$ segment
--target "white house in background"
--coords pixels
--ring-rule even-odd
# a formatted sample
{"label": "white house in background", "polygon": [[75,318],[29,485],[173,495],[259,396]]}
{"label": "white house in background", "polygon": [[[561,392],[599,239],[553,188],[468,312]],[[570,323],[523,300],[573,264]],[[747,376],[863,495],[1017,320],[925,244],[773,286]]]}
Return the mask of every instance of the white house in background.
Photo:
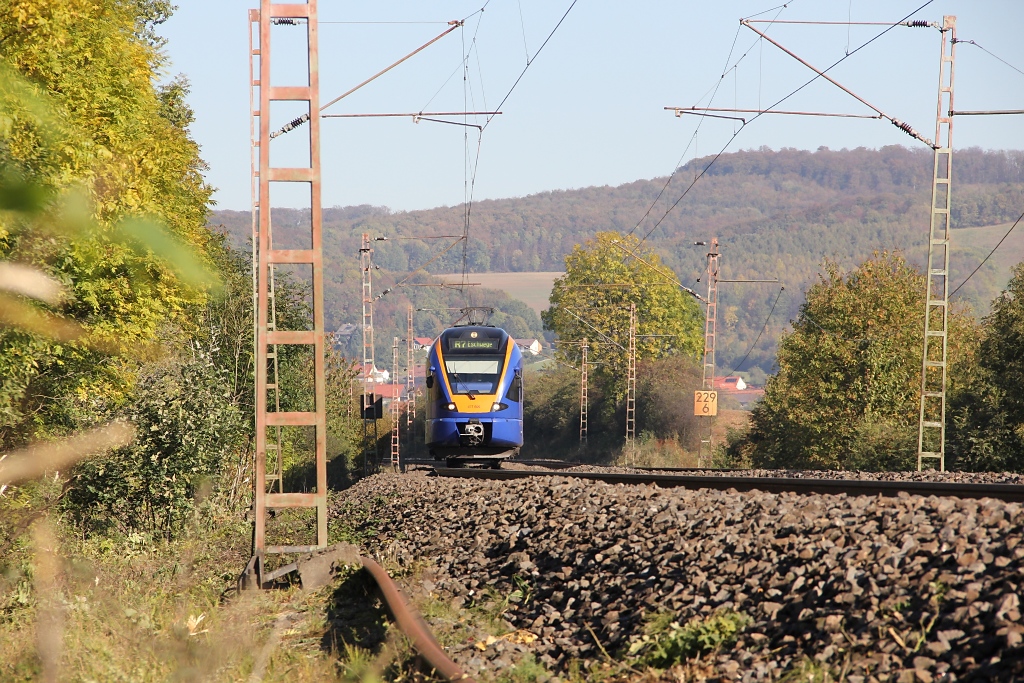
{"label": "white house in background", "polygon": [[532,355],[536,356],[541,352],[542,346],[539,340],[535,339],[520,339],[515,342],[522,352],[528,352]]}
{"label": "white house in background", "polygon": [[424,337],[415,337],[413,340],[415,348],[419,350],[428,350],[432,344],[434,340],[432,338]]}
{"label": "white house in background", "polygon": [[372,368],[368,365],[364,365],[362,371],[362,377],[368,377],[375,383],[387,383],[390,379],[390,372],[386,369],[379,369],[374,366]]}
{"label": "white house in background", "polygon": [[733,390],[738,391],[744,391],[749,387],[742,378],[737,376],[731,376],[729,377],[715,377],[713,383],[713,388],[728,391]]}

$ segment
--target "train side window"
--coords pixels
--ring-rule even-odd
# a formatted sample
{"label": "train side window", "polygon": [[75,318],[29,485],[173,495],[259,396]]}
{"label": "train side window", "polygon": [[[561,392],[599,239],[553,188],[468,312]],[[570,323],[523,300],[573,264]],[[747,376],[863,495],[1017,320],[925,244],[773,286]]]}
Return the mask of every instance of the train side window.
{"label": "train side window", "polygon": [[522,387],[522,375],[517,371],[513,380],[510,384],[507,392],[505,398],[515,402],[519,402],[521,397]]}

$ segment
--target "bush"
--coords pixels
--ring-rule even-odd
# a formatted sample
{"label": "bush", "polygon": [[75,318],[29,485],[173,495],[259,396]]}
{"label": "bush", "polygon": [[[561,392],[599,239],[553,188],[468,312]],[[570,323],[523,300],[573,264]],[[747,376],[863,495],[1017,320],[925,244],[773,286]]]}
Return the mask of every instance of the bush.
{"label": "bush", "polygon": [[1021,351],[1024,346],[1024,262],[1015,266],[1006,289],[993,301],[991,314],[983,320],[976,366],[972,368],[969,385],[963,390],[952,394],[947,412],[948,453],[953,467],[960,470],[1021,471],[1024,467],[1024,355]]}
{"label": "bush", "polygon": [[[846,274],[835,263],[827,262],[818,283],[810,287],[791,332],[781,338],[777,359],[778,372],[767,380],[764,398],[752,410],[751,427],[743,441],[732,444],[731,453],[761,468],[902,470],[916,465],[925,278],[898,253],[878,253]],[[964,386],[971,372],[977,327],[967,311],[957,307],[948,314],[948,390],[952,396]]]}
{"label": "bush", "polygon": [[235,444],[243,441],[244,422],[240,411],[229,401],[226,381],[205,351],[193,347],[191,356],[173,358],[149,367],[135,388],[127,417],[138,427],[138,437],[132,445],[109,455],[84,462],[75,471],[65,503],[75,520],[89,531],[113,527],[121,532],[146,531],[170,537],[178,531],[198,496],[215,488],[222,463]]}
{"label": "bush", "polygon": [[641,432],[650,432],[655,438],[675,440],[685,449],[695,450],[699,448],[700,430],[700,419],[694,415],[694,391],[700,388],[702,380],[700,370],[692,359],[682,356],[671,356],[641,364],[638,369],[637,386],[637,427]]}

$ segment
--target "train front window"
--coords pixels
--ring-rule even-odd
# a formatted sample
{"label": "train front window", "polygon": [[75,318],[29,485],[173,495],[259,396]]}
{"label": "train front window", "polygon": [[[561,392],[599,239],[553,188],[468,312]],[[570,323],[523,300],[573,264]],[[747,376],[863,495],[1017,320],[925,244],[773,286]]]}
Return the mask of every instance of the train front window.
{"label": "train front window", "polygon": [[458,394],[495,394],[498,385],[503,358],[499,356],[487,357],[475,356],[471,358],[446,358],[445,363],[449,384],[453,393]]}

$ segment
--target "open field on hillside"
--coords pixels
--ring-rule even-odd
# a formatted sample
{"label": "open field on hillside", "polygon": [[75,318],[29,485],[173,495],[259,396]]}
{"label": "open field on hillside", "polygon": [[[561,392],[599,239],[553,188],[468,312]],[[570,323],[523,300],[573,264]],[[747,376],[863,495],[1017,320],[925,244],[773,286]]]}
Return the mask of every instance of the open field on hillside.
{"label": "open field on hillside", "polygon": [[[554,280],[565,273],[555,271],[536,272],[503,272],[475,273],[468,276],[469,281],[480,283],[482,287],[504,291],[512,297],[521,300],[539,313],[548,308],[548,300]],[[1012,222],[988,226],[953,229],[954,251],[951,258],[961,259],[960,268],[969,273],[1006,233]],[[1018,226],[1007,238],[979,274],[988,275],[1001,290],[1009,280],[1011,267],[1019,262],[1024,251],[1024,227]],[[461,279],[461,275],[455,274],[438,276],[446,280],[456,281]]]}
{"label": "open field on hillside", "polygon": [[[521,300],[539,313],[549,307],[548,300],[554,280],[565,274],[561,272],[544,271],[546,272],[505,272],[475,273],[468,276],[469,282],[478,282],[486,288],[504,291],[512,297]],[[461,275],[439,275],[441,279],[456,281],[461,280]]]}
{"label": "open field on hillside", "polygon": [[[961,255],[964,249],[980,250],[984,252],[977,261],[963,254],[964,261],[963,266],[973,270],[1006,233],[1012,222],[989,226],[954,229],[952,238],[953,244],[952,259]],[[999,289],[1004,288],[1009,280],[1011,267],[1019,262],[1024,254],[1024,225],[1017,225],[982,270],[991,273]],[[954,287],[960,283],[952,282]]]}

